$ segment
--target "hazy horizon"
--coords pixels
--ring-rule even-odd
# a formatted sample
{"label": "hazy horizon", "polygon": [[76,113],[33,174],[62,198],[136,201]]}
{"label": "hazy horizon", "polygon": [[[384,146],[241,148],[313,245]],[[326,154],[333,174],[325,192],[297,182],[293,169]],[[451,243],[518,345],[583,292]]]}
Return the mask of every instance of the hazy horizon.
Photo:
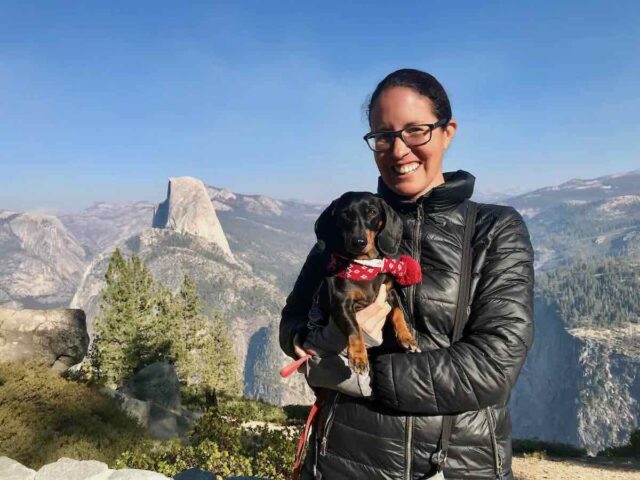
{"label": "hazy horizon", "polygon": [[[56,215],[61,215],[77,213],[89,208],[97,204],[104,203],[115,205],[122,205],[140,202],[144,203],[157,204],[163,201],[166,197],[166,187],[170,177],[161,187],[156,198],[138,198],[133,196],[130,198],[120,198],[106,199],[98,198],[89,200],[87,204],[81,205],[77,205],[73,208],[64,209],[48,207],[41,205],[26,209],[10,208],[0,205],[0,210],[23,212],[42,213]],[[557,186],[573,180],[591,180],[604,177],[631,173],[640,171],[640,168],[622,172],[613,172],[599,177],[587,178],[574,177],[559,181],[553,184],[545,185],[530,189],[507,189],[502,191],[494,190],[482,190],[474,189],[473,198],[479,201],[489,201],[497,199],[504,200],[544,188]],[[315,201],[292,197],[273,196],[258,192],[245,192],[234,190],[225,186],[207,182],[206,180],[200,178],[206,186],[215,188],[229,190],[236,194],[251,196],[256,196],[261,195],[283,201],[297,202],[315,205],[326,205],[334,198],[328,198],[323,201]],[[372,192],[376,189],[368,189]],[[171,175],[172,178],[178,175]]]}

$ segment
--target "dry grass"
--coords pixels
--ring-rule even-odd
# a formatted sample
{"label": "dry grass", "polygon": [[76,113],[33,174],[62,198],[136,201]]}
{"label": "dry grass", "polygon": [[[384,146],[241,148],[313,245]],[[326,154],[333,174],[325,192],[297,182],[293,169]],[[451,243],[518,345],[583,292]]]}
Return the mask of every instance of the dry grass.
{"label": "dry grass", "polygon": [[513,468],[515,475],[515,480],[633,480],[640,480],[640,465],[629,461],[619,461],[568,459],[557,460],[528,457],[515,457],[513,461]]}

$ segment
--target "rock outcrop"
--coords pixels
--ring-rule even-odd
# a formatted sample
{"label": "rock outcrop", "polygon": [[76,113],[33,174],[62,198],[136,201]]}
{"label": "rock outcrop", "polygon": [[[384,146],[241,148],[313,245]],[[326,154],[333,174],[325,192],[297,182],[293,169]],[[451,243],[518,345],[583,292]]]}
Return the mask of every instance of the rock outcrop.
{"label": "rock outcrop", "polygon": [[0,361],[11,362],[21,362],[36,359],[42,359],[56,371],[61,372],[81,361],[87,353],[89,342],[84,311],[77,309],[33,310],[16,310],[0,308]]}
{"label": "rock outcrop", "polygon": [[92,460],[76,460],[64,457],[53,463],[45,465],[36,472],[7,457],[0,457],[0,479],[5,480],[172,480],[168,477],[151,471],[132,469],[111,470],[105,463]]}
{"label": "rock outcrop", "polygon": [[572,444],[586,449],[588,453],[595,454],[607,447],[628,443],[630,434],[640,426],[640,377],[636,374],[640,369],[640,325],[634,324],[619,328],[597,329],[582,328],[566,330],[556,310],[541,300],[537,300],[535,305],[536,333],[534,344],[513,392],[510,404],[512,413],[514,438],[533,438],[546,441]]}
{"label": "rock outcrop", "polygon": [[[76,460],[64,457],[53,463],[45,465],[36,472],[5,456],[0,456],[0,480],[7,480],[171,480],[170,478],[152,471],[136,469],[127,469],[111,470],[105,463],[92,460]],[[212,472],[206,472],[196,468],[192,468],[179,473],[173,479],[178,480],[213,480],[218,477]],[[268,480],[257,477],[236,476],[227,478],[227,480]]]}
{"label": "rock outcrop", "polygon": [[227,240],[203,182],[193,177],[170,177],[166,200],[159,205],[154,215],[153,222],[153,228],[168,228],[180,233],[187,233],[202,237],[218,245],[225,254],[233,256]]}
{"label": "rock outcrop", "polygon": [[0,457],[0,477],[4,480],[34,480],[36,472],[9,458],[4,456]]}

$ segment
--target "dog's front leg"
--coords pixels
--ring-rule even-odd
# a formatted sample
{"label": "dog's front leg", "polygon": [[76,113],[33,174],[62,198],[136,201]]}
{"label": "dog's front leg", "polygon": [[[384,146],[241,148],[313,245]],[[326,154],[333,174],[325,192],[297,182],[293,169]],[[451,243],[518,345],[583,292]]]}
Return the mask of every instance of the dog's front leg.
{"label": "dog's front leg", "polygon": [[402,347],[413,352],[420,352],[415,338],[411,333],[409,329],[401,307],[400,300],[398,294],[395,290],[391,289],[388,296],[388,300],[392,308],[388,316],[392,323],[398,341]]}
{"label": "dog's front leg", "polygon": [[357,373],[362,374],[368,370],[368,361],[366,347],[363,333],[356,320],[355,300],[351,295],[346,295],[343,301],[339,303],[333,311],[335,322],[347,337],[348,341],[347,350],[350,367]]}

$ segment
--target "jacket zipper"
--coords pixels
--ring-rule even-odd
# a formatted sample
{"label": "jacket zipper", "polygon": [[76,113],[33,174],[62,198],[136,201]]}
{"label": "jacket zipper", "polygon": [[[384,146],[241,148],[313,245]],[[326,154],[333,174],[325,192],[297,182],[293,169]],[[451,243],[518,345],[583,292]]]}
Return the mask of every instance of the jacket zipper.
{"label": "jacket zipper", "polygon": [[322,456],[326,455],[327,449],[328,437],[333,423],[338,397],[340,396],[340,392],[336,392],[328,414],[327,419],[323,433],[323,437],[321,443],[321,448],[320,453]]}
{"label": "jacket zipper", "polygon": [[[407,416],[405,424],[405,480],[411,480],[412,460],[412,442],[413,426],[414,420],[413,416]],[[420,245],[420,237],[423,218],[423,206],[420,202],[417,207],[416,226],[414,233],[412,248],[412,256],[419,264],[421,252]],[[417,286],[411,285],[409,292],[409,309],[411,313],[411,319],[413,320],[414,316],[415,290]],[[412,321],[409,324],[410,332],[415,336],[414,322]]]}
{"label": "jacket zipper", "polygon": [[491,407],[487,407],[485,410],[487,414],[487,419],[489,424],[489,428],[492,445],[495,466],[497,478],[501,480],[503,479],[503,462],[499,451],[498,446],[496,435],[496,420],[494,411]]}
{"label": "jacket zipper", "polygon": [[[467,321],[471,310],[470,304],[471,304],[470,292],[471,286],[471,279],[467,278],[470,273],[469,263],[472,261],[472,254],[466,255],[463,252],[461,266],[460,288],[458,294],[458,305],[466,305],[466,309],[459,308],[456,313],[455,323],[458,327],[457,331],[452,332],[452,345],[461,337],[464,326],[465,314]],[[467,245],[471,244],[475,229],[475,225],[466,225],[467,214],[465,214],[465,227],[463,237],[463,249]],[[471,205],[467,205],[468,210]]]}

